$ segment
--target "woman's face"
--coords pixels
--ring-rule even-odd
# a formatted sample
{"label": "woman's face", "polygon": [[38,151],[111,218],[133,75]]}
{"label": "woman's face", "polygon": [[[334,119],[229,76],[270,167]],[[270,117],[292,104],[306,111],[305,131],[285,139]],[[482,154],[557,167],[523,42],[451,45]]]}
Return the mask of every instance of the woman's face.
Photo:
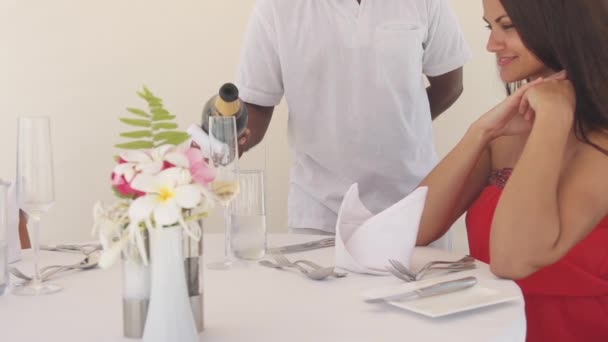
{"label": "woman's face", "polygon": [[500,1],[501,0],[483,0],[484,14],[484,19],[491,31],[487,46],[489,52],[495,53],[501,79],[506,83],[514,82],[526,79],[534,79],[541,76],[546,76],[554,73],[547,67],[529,50],[525,46]]}

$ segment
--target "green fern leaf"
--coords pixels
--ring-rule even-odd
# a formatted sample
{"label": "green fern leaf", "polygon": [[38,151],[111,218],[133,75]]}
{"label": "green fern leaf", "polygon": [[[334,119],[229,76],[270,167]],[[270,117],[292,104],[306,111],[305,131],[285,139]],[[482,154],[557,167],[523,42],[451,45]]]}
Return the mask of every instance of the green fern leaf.
{"label": "green fern leaf", "polygon": [[153,136],[154,141],[157,141],[165,139],[185,139],[184,141],[188,139],[189,137],[188,133],[177,131],[164,131],[154,135],[154,138]]}
{"label": "green fern leaf", "polygon": [[155,108],[151,109],[151,113],[155,116],[171,116],[171,114],[165,109],[161,107],[157,108]]}
{"label": "green fern leaf", "polygon": [[148,130],[141,130],[139,131],[134,131],[122,133],[121,132],[120,136],[128,138],[140,138],[151,137],[152,135],[152,131]]}
{"label": "green fern leaf", "polygon": [[183,143],[189,139],[189,136],[184,136],[186,137],[175,137],[168,139],[163,140],[155,143],[155,147],[158,147],[166,144],[175,145],[179,145]]}
{"label": "green fern leaf", "polygon": [[135,108],[127,108],[127,112],[128,111],[136,115],[147,118],[150,118],[152,115],[149,114],[143,110]]}
{"label": "green fern leaf", "polygon": [[115,147],[125,149],[146,149],[153,148],[154,146],[153,142],[149,141],[141,140],[136,140],[138,141],[134,141],[115,145]]}
{"label": "green fern leaf", "polygon": [[157,122],[160,121],[170,121],[175,119],[177,117],[173,116],[168,116],[166,117],[153,117],[153,121]]}
{"label": "green fern leaf", "polygon": [[144,86],[143,92],[138,92],[137,94],[149,104],[149,106],[161,106],[162,108],[162,100],[154,95],[148,88]]}
{"label": "green fern leaf", "polygon": [[178,145],[188,140],[190,135],[177,129],[179,125],[175,122],[176,116],[171,114],[168,110],[164,108],[162,99],[156,96],[144,85],[141,91],[137,91],[137,95],[147,103],[149,109],[148,111],[136,108],[127,108],[128,112],[146,119],[120,118],[122,122],[131,126],[148,128],[121,133],[120,136],[126,138],[134,139],[134,141],[127,142],[115,145],[117,148],[130,149],[146,149],[155,147],[166,144]]}
{"label": "green fern leaf", "polygon": [[120,121],[133,126],[144,127],[150,127],[151,125],[150,121],[149,120],[137,119],[124,118],[120,118]]}
{"label": "green fern leaf", "polygon": [[173,120],[177,117],[175,116],[170,114],[166,109],[162,108],[154,108],[150,110],[153,114],[152,120],[155,121],[169,120]]}
{"label": "green fern leaf", "polygon": [[156,123],[152,124],[152,128],[155,130],[162,129],[174,129],[178,128],[178,125],[176,123],[168,122],[158,122],[160,123]]}
{"label": "green fern leaf", "polygon": [[152,109],[153,108],[162,108],[163,105],[161,100],[157,98],[150,98],[146,99],[147,102],[149,107]]}
{"label": "green fern leaf", "polygon": [[179,145],[187,141],[191,138],[190,137],[186,132],[184,135],[180,135],[172,138],[171,139],[167,139],[167,143],[174,145]]}

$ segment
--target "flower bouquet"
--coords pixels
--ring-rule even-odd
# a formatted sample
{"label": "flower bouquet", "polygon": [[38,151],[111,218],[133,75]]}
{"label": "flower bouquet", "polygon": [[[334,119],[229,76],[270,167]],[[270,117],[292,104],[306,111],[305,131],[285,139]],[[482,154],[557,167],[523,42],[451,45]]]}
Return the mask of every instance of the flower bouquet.
{"label": "flower bouquet", "polygon": [[[111,186],[119,200],[110,205],[96,203],[94,209],[94,230],[99,236],[103,249],[99,264],[103,268],[108,268],[122,256],[123,261],[123,292],[124,330],[127,337],[141,337],[147,314],[147,321],[155,323],[145,325],[144,340],[152,341],[171,340],[187,341],[193,338],[191,328],[195,324],[190,306],[184,268],[183,239],[197,241],[201,239],[202,233],[199,221],[206,216],[213,203],[213,196],[207,187],[215,176],[215,171],[206,161],[202,152],[187,143],[190,137],[187,133],[179,131],[175,119],[164,107],[161,100],[145,88],[137,94],[148,103],[149,111],[133,108],[126,109],[138,118],[120,118],[123,122],[138,129],[120,135],[133,140],[115,146],[124,149],[116,159],[117,163],[111,175]],[[165,317],[167,312],[184,312],[176,317]],[[138,316],[129,322],[129,315]],[[186,305],[189,312],[183,311]]]}

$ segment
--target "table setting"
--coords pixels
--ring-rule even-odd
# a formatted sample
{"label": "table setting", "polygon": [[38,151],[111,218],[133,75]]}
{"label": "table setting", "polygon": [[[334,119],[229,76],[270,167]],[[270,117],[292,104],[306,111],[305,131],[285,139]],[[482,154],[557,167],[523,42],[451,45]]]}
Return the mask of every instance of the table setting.
{"label": "table setting", "polygon": [[[514,282],[493,277],[486,264],[476,261],[476,269],[445,275],[437,274],[421,281],[406,283],[394,276],[381,276],[348,272],[348,276],[341,278],[332,277],[319,281],[311,280],[297,271],[281,271],[261,266],[254,260],[239,260],[230,271],[207,269],[203,270],[205,326],[199,337],[199,341],[232,341],[255,340],[278,341],[402,341],[405,329],[412,340],[437,341],[525,341],[525,314],[520,290]],[[123,336],[121,310],[121,267],[117,264],[107,270],[95,269],[67,273],[52,280],[65,289],[51,296],[39,297],[22,297],[7,295],[1,297],[0,321],[6,341],[137,341]],[[417,286],[474,275],[477,279],[477,286],[495,291],[504,297],[513,296],[514,300],[433,318],[383,302],[369,304],[366,300],[370,293],[391,294],[395,291],[407,291],[409,286]],[[416,247],[412,255],[412,269],[416,270],[429,261],[438,260],[457,260],[462,256],[431,247]],[[305,251],[286,254],[291,260],[305,259],[326,267],[333,264],[335,251],[332,246]],[[283,246],[317,240],[324,237],[318,236],[287,234],[268,234],[269,246]],[[221,234],[203,234],[205,257],[223,255]],[[41,257],[50,264],[67,264],[77,262],[82,257],[72,253],[41,251]],[[459,292],[432,297],[447,303],[448,308],[462,309],[462,302],[446,297],[465,293],[467,289]],[[25,251],[23,260],[14,266],[27,271],[31,266],[30,251]],[[442,305],[435,303],[437,308],[442,309]]]}
{"label": "table setting", "polygon": [[[198,336],[200,341],[235,341],[250,340],[283,341],[395,341],[402,340],[404,328],[413,340],[436,341],[452,340],[481,341],[525,341],[525,316],[521,292],[514,282],[493,277],[487,264],[434,247],[413,247],[408,255],[408,270],[416,274],[424,269],[424,276],[404,279],[394,276],[387,258],[384,271],[360,272],[352,270],[351,263],[342,267],[339,262],[339,255],[348,251],[351,262],[360,265],[369,265],[362,254],[349,250],[349,241],[340,240],[340,235],[334,237],[292,234],[267,234],[268,246],[264,258],[247,259],[235,258],[230,270],[200,269],[204,292],[204,328]],[[48,340],[53,341],[137,341],[124,336],[121,308],[123,265],[116,264],[106,269],[70,270],[52,279],[65,290],[42,299],[11,296],[4,296],[5,307],[0,312],[0,322],[14,322],[7,328],[9,340],[22,341]],[[74,264],[81,261],[86,252],[99,253],[100,244],[90,243],[41,246],[42,259],[49,264]],[[220,257],[224,254],[222,234],[203,234],[203,259]],[[422,289],[455,281],[463,285],[426,297]],[[23,260],[12,266],[26,271],[31,265],[31,251],[24,251]],[[318,280],[302,272],[300,268],[309,273],[316,269],[327,270]],[[290,265],[268,267],[262,264],[268,262],[277,265],[277,257],[287,259]],[[32,322],[36,322],[38,329],[27,329]],[[340,243],[345,250],[335,248]],[[81,310],[88,310],[86,315],[81,315]],[[360,227],[370,220],[364,219]],[[300,267],[293,267],[297,260]]]}
{"label": "table setting", "polygon": [[[17,182],[11,194],[8,182],[0,181],[0,333],[5,341],[138,341],[150,342],[239,341],[403,341],[525,341],[526,323],[522,294],[515,282],[495,277],[487,265],[470,257],[434,247],[419,247],[415,245],[428,188],[421,187],[383,211],[372,214],[361,201],[356,182],[347,191],[338,212],[334,236],[267,233],[264,171],[239,169],[234,117],[211,117],[207,132],[193,124],[186,132],[178,131],[174,116],[165,109],[161,99],[145,88],[137,94],[148,104],[148,109],[127,108],[137,119],[121,117],[121,121],[140,130],[120,134],[131,140],[115,146],[122,149],[109,173],[116,201],[109,203],[97,202],[92,209],[93,237],[90,241],[41,244],[38,238],[42,215],[53,206],[54,196],[49,117],[20,118]],[[33,248],[9,253],[7,239],[14,240],[19,208],[25,212]],[[205,219],[213,205],[220,204],[224,215],[224,234],[205,233]],[[42,132],[43,142],[34,132]]]}

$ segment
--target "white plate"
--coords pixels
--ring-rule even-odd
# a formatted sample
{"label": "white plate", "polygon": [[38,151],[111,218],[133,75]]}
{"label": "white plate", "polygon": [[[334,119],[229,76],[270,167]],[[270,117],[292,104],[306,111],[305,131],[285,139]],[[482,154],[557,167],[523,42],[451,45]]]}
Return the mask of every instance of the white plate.
{"label": "white plate", "polygon": [[478,284],[471,288],[464,290],[447,294],[429,297],[398,301],[389,301],[388,303],[394,306],[423,315],[434,318],[474,309],[488,306],[519,299],[519,295],[511,293],[505,293],[501,291],[484,287]]}

